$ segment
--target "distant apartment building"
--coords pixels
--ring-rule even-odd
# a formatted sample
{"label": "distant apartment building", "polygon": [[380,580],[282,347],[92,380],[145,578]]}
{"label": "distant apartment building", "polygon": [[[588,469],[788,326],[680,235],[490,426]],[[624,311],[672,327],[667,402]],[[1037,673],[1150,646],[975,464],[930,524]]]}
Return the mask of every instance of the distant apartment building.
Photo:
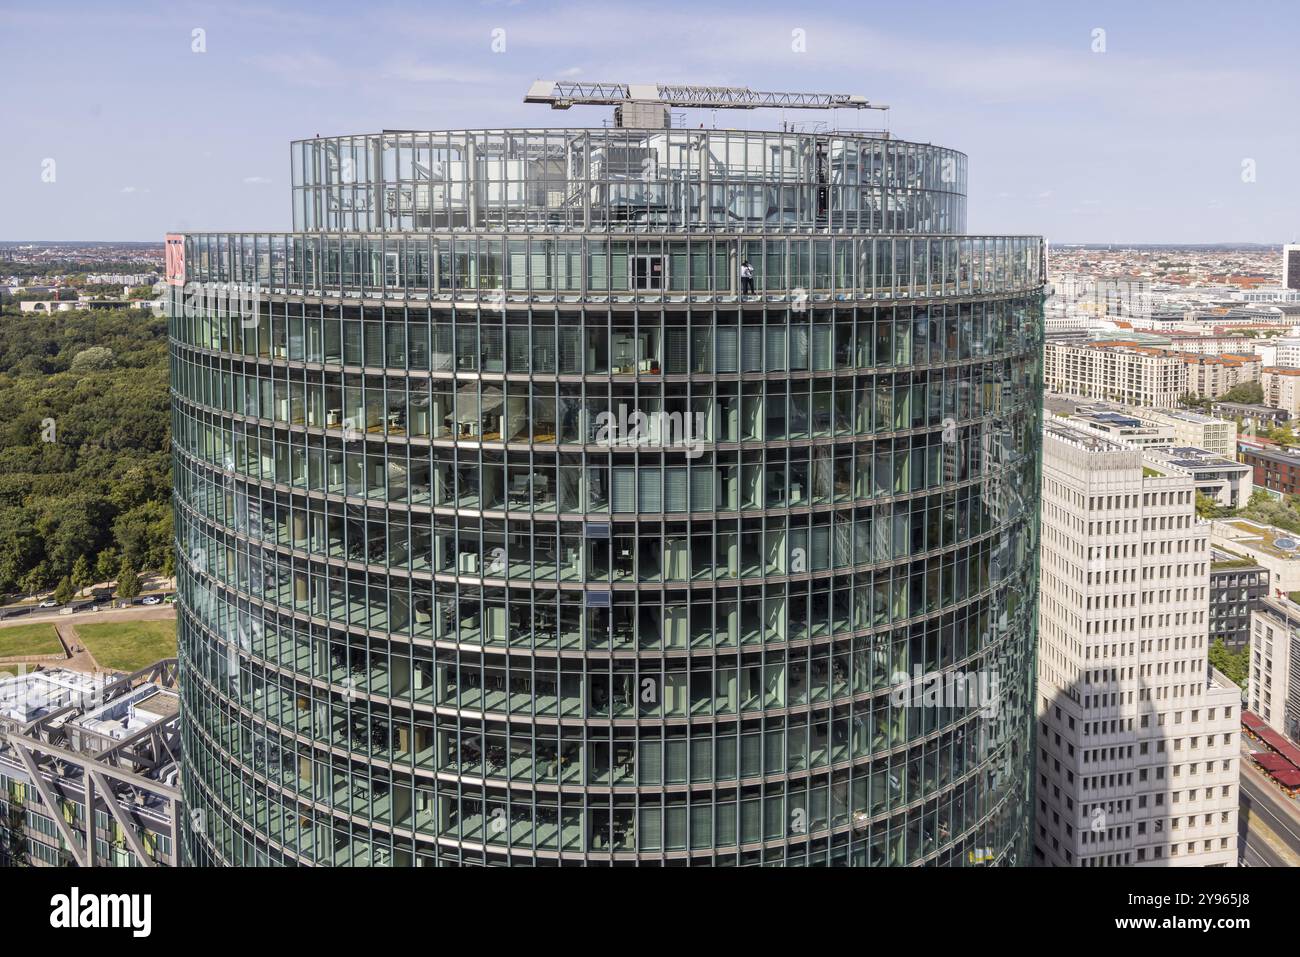
{"label": "distant apartment building", "polygon": [[1176,332],[1172,331],[1166,334],[1172,350],[1184,353],[1203,355],[1219,355],[1230,354],[1235,355],[1252,354],[1256,343],[1251,337],[1239,335],[1209,335],[1193,332]]}
{"label": "distant apartment building", "polygon": [[1044,387],[1050,391],[1137,406],[1172,409],[1177,407],[1179,399],[1187,390],[1187,366],[1181,356],[1161,350],[1138,346],[1131,342],[1088,343],[1077,342],[1047,342],[1044,349]]}
{"label": "distant apartment building", "polygon": [[1225,402],[1215,402],[1210,405],[1213,416],[1232,420],[1239,424],[1239,429],[1253,433],[1267,430],[1287,421],[1290,417],[1286,411],[1268,405]]}
{"label": "distant apartment building", "polygon": [[152,285],[160,279],[156,273],[98,273],[96,274],[88,274],[85,281],[89,285],[119,285],[133,287],[145,285]]}
{"label": "distant apartment building", "polygon": [[1264,356],[1260,357],[1265,367],[1272,366],[1287,368],[1300,368],[1300,328],[1292,328],[1287,335],[1278,337],[1272,340],[1273,350],[1272,361],[1265,361]]}
{"label": "distant apartment building", "polygon": [[1071,305],[1075,311],[1097,317],[1109,316],[1148,317],[1159,302],[1150,282],[1143,280],[1127,280],[1103,278],[1075,273],[1063,273],[1052,276],[1054,298]]}
{"label": "distant apartment building", "polygon": [[1274,730],[1295,740],[1300,740],[1300,688],[1296,679],[1300,671],[1300,606],[1286,597],[1268,597],[1261,600],[1251,617],[1250,667],[1246,701],[1248,709],[1269,724]]}
{"label": "distant apartment building", "polygon": [[1255,562],[1212,548],[1210,570],[1209,641],[1222,640],[1229,649],[1242,650],[1249,643],[1252,613],[1262,599],[1269,595],[1269,571]]}
{"label": "distant apartment building", "polygon": [[1253,485],[1274,493],[1275,497],[1282,495],[1300,495],[1300,451],[1292,450],[1281,447],[1259,447],[1243,444],[1239,452],[1241,461],[1253,469]]}
{"label": "distant apartment building", "polygon": [[1190,476],[1153,474],[1144,466],[1142,450],[1051,419],[1044,427],[1042,499],[1035,860],[1053,866],[1232,866],[1236,865],[1239,690],[1208,665],[1209,526],[1195,517],[1195,489]]}
{"label": "distant apartment building", "polygon": [[1264,403],[1272,407],[1285,411],[1290,419],[1300,417],[1300,368],[1284,368],[1279,366],[1261,369],[1260,380]]}
{"label": "distant apartment building", "polygon": [[1285,244],[1282,251],[1282,264],[1283,270],[1282,287],[1288,290],[1300,290],[1300,244]]}
{"label": "distant apartment building", "polygon": [[1270,586],[1273,594],[1300,591],[1300,535],[1269,525],[1241,518],[1232,518],[1212,521],[1212,542],[1215,547],[1236,557],[1249,559],[1268,569],[1270,576]]}
{"label": "distant apartment building", "polygon": [[1238,354],[1202,355],[1191,353],[1179,353],[1187,367],[1187,391],[1199,398],[1217,398],[1241,383],[1260,381],[1261,363],[1259,356]]}
{"label": "distant apartment building", "polygon": [[1049,337],[1067,337],[1073,339],[1087,333],[1092,323],[1088,316],[1062,312],[1060,313],[1047,313],[1044,317],[1044,327],[1045,335]]}
{"label": "distant apartment building", "polygon": [[1253,344],[1253,354],[1259,358],[1261,363],[1261,368],[1278,365],[1277,356],[1278,349],[1276,340],[1256,340]]}
{"label": "distant apartment building", "polygon": [[181,821],[179,704],[176,659],[166,659],[130,675],[96,676],[64,669],[39,670],[0,678],[0,855],[8,865],[101,867],[108,866],[179,866],[178,825]]}
{"label": "distant apartment building", "polygon": [[1191,478],[1198,493],[1214,500],[1220,506],[1235,509],[1243,507],[1249,502],[1252,490],[1252,469],[1249,465],[1193,447],[1170,446],[1146,448],[1143,460],[1144,468],[1170,475],[1186,475]]}

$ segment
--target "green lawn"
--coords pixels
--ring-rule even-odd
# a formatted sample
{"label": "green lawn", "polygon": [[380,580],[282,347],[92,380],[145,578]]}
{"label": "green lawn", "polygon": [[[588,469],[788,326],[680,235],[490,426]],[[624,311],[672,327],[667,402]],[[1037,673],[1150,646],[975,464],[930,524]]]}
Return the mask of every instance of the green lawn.
{"label": "green lawn", "polygon": [[81,624],[76,625],[77,633],[101,667],[124,671],[135,671],[160,659],[176,656],[176,628],[174,620],[146,620],[115,623]]}
{"label": "green lawn", "polygon": [[53,625],[48,623],[40,623],[0,628],[0,658],[57,654],[61,653],[62,648]]}

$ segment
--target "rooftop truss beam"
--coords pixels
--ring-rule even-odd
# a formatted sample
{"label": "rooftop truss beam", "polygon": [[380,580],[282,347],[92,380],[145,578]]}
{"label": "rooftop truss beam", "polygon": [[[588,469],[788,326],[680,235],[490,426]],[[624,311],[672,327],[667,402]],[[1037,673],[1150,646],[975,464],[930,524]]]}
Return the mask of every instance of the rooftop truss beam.
{"label": "rooftop truss beam", "polygon": [[747,109],[768,108],[791,109],[864,109],[887,110],[889,106],[871,103],[864,97],[852,94],[755,91],[744,87],[703,86],[684,84],[638,84],[554,81],[541,80],[534,83],[524,98],[525,102],[549,105],[554,109],[567,109],[575,105],[621,105],[634,102],[649,103],[672,107],[715,109]]}

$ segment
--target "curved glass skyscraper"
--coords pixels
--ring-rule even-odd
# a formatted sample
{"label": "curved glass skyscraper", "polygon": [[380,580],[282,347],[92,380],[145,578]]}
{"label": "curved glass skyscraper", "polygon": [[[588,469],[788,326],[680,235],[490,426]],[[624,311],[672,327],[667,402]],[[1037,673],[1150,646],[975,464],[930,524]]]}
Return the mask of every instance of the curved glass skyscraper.
{"label": "curved glass skyscraper", "polygon": [[[1036,237],[964,236],[966,157],[952,150],[870,135],[601,128],[380,133],[293,143],[293,233],[188,235],[170,239],[175,470],[189,861],[240,864],[978,864],[1027,862],[1040,456],[1042,242]],[[960,678],[986,691],[977,703],[961,698]]]}

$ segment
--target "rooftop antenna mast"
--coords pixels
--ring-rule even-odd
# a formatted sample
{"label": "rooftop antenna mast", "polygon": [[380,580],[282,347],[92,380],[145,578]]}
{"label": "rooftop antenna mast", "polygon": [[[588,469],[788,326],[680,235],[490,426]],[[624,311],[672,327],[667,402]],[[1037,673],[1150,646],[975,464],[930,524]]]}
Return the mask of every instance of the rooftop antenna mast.
{"label": "rooftop antenna mast", "polygon": [[523,102],[546,104],[557,110],[568,109],[575,105],[611,105],[615,107],[615,126],[624,128],[665,129],[671,126],[671,108],[726,109],[752,110],[762,108],[832,110],[843,109],[888,111],[888,105],[871,103],[865,97],[851,94],[774,92],[754,91],[747,88],[674,84],[636,84],[539,80],[533,83]]}

